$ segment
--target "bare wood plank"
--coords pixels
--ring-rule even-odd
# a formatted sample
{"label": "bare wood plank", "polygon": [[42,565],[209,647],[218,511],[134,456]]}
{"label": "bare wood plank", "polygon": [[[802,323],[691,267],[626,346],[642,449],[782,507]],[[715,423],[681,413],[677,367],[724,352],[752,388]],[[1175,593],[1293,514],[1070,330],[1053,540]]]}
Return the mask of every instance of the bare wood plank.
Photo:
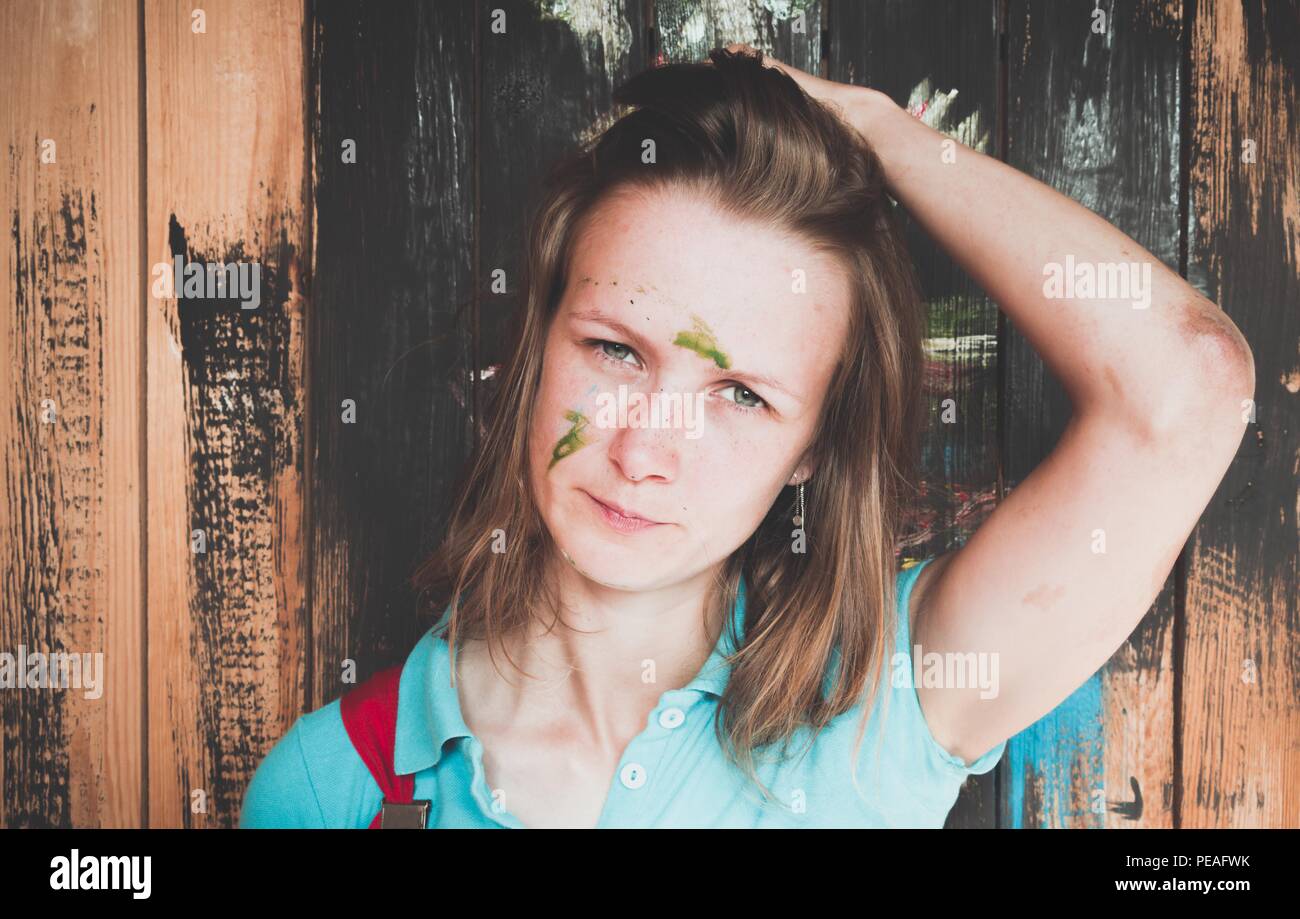
{"label": "bare wood plank", "polygon": [[303,17],[300,5],[237,0],[203,3],[203,32],[190,8],[159,0],[145,2],[146,115],[148,164],[147,257],[150,263],[257,265],[256,308],[212,290],[181,298],[151,295],[147,325],[148,381],[149,812],[151,826],[232,826],[252,770],[304,706],[305,562],[303,547],[303,279],[305,275]]}
{"label": "bare wood plank", "polygon": [[[1008,17],[1009,45],[1008,162],[1101,214],[1176,271],[1179,264],[1178,178],[1181,5],[1158,0],[1100,8],[1084,3],[1011,0]],[[1014,827],[1170,826],[1173,818],[1173,582],[1171,578],[1144,620],[1110,662],[1053,711],[1008,744],[1001,808],[1003,825]],[[1007,490],[1023,480],[1056,444],[1072,412],[1067,395],[1023,337],[1008,325],[1006,343],[1005,433]]]}
{"label": "bare wood plank", "polygon": [[0,52],[6,97],[0,120],[9,165],[0,188],[0,208],[9,230],[9,244],[0,248],[0,343],[0,387],[8,407],[0,417],[2,492],[0,520],[0,651],[9,654],[68,653],[89,664],[80,686],[0,690],[0,826],[132,827],[141,825],[143,778],[143,560],[141,554],[142,311],[136,8],[108,2],[5,4],[0,12]]}
{"label": "bare wood plank", "polygon": [[[927,309],[925,397],[932,421],[922,436],[920,493],[901,552],[903,563],[937,555],[965,542],[996,505],[999,485],[997,343],[999,311],[983,290],[903,212],[908,248],[916,265]],[[954,1],[919,5],[907,2],[831,3],[829,78],[882,90],[902,106],[915,109],[927,123],[975,150],[997,157],[998,88],[997,83],[998,37],[995,2]],[[1000,763],[990,774],[969,777],[945,824],[949,827],[996,826],[995,798]]]}
{"label": "bare wood plank", "polygon": [[1300,11],[1295,0],[1253,4],[1197,2],[1191,32],[1189,279],[1229,314],[1252,346],[1256,371],[1256,393],[1222,394],[1228,411],[1255,411],[1236,458],[1187,548],[1185,634],[1183,657],[1181,826],[1188,827],[1300,827],[1300,543],[1298,539],[1300,430],[1296,417],[1300,378],[1300,158],[1295,141],[1300,132]]}
{"label": "bare wood plank", "polygon": [[312,460],[312,708],[319,707],[344,692],[344,662],[354,661],[357,681],[382,666],[403,660],[429,622],[422,622],[407,578],[442,535],[459,470],[473,443],[474,209],[474,58],[475,4],[469,2],[321,3],[310,9],[315,264],[311,356],[309,450]]}

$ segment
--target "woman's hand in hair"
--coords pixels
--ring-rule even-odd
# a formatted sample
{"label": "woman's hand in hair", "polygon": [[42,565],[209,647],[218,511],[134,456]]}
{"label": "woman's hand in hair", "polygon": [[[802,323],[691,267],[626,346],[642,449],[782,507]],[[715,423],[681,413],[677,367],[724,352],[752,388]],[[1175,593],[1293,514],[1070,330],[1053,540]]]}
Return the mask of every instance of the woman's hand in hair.
{"label": "woman's hand in hair", "polygon": [[[764,54],[762,60],[764,66],[773,68],[789,76],[810,96],[826,104],[854,129],[865,135],[863,120],[856,115],[870,104],[871,108],[883,105],[898,107],[884,93],[865,87],[832,81],[808,73],[798,68],[780,62]],[[753,46],[741,42],[732,42],[725,47],[726,51],[734,53],[741,52],[752,56],[760,53]]]}

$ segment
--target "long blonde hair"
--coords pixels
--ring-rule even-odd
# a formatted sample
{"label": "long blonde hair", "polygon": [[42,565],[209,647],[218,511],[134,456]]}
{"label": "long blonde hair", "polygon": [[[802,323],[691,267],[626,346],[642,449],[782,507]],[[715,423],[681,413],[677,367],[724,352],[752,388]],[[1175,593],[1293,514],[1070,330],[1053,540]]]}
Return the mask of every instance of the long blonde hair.
{"label": "long blonde hair", "polygon": [[[817,470],[805,487],[809,519],[804,554],[790,551],[794,488],[784,489],[752,536],[725,561],[709,612],[727,623],[743,572],[746,616],[717,718],[717,736],[728,757],[757,784],[754,753],[780,741],[783,751],[802,725],[815,731],[865,699],[860,742],[894,635],[894,573],[904,505],[912,494],[921,401],[923,317],[918,285],[875,155],[859,134],[790,79],[756,57],[714,49],[708,63],[673,64],[643,71],[617,89],[613,101],[632,110],[552,168],[529,225],[513,356],[503,371],[479,448],[468,468],[441,544],[413,575],[412,583],[444,622],[454,651],[465,638],[487,639],[492,649],[544,612],[558,618],[558,591],[544,573],[557,549],[541,520],[527,477],[527,417],[517,409],[537,403],[546,335],[565,286],[569,252],[584,217],[612,190],[685,185],[702,190],[723,210],[794,233],[838,258],[852,285],[849,329],[813,439]],[[645,138],[655,140],[656,164],[649,168],[640,159]],[[492,552],[496,531],[509,535],[505,552]],[[829,692],[822,691],[837,648],[838,662]]]}

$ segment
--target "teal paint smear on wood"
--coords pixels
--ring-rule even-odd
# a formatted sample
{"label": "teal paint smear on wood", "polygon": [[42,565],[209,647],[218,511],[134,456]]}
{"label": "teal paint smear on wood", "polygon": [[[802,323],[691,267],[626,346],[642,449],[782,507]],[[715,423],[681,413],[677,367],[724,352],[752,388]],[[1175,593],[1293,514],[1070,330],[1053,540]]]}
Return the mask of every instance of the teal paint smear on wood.
{"label": "teal paint smear on wood", "polygon": [[[1011,828],[1024,829],[1026,801],[1036,802],[1037,826],[1043,828],[1066,825],[1104,828],[1105,809],[1104,802],[1100,813],[1093,810],[1093,802],[1100,799],[1095,793],[1104,789],[1104,721],[1101,671],[1098,671],[1057,707],[1009,741],[1006,757],[1008,767],[1007,814]],[[1074,801],[1072,788],[1087,788],[1086,800]]]}

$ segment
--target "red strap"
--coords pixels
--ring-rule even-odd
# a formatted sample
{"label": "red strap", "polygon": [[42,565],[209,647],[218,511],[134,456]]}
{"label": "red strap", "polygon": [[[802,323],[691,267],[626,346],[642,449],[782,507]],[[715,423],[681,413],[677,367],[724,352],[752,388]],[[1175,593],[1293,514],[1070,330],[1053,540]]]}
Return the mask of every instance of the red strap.
{"label": "red strap", "polygon": [[[340,701],[340,709],[345,729],[355,748],[381,789],[385,802],[407,804],[413,801],[414,781],[410,774],[398,775],[393,770],[399,688],[402,665],[398,664],[375,674],[343,695]],[[371,822],[369,829],[380,828],[383,807]]]}

